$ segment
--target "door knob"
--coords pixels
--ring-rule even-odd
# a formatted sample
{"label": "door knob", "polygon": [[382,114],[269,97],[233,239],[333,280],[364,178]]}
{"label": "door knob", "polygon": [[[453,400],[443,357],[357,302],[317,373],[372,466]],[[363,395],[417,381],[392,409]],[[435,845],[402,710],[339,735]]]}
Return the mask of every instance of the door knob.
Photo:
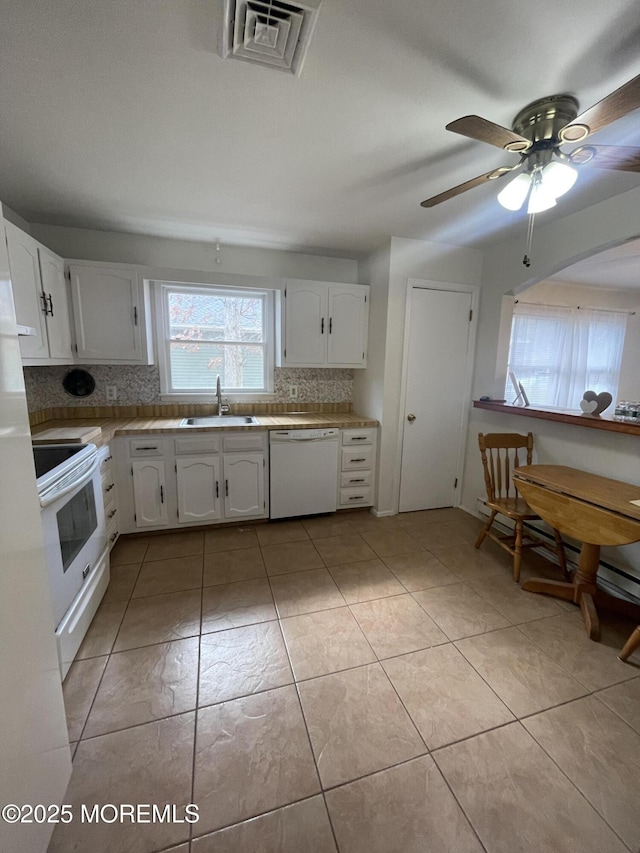
{"label": "door knob", "polygon": [[415,421],[416,417],[415,414],[411,413],[410,412],[407,416],[407,420],[410,422],[411,422]]}

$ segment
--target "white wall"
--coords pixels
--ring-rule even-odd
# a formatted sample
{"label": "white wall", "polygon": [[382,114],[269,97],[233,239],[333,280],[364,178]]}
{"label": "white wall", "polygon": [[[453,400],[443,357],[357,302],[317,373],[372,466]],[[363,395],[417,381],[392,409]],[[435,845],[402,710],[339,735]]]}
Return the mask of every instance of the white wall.
{"label": "white wall", "polygon": [[[522,265],[523,241],[511,240],[495,245],[485,252],[484,259],[473,393],[475,399],[484,394],[501,398],[504,386],[496,376],[496,358],[498,347],[502,298],[505,293],[521,291],[526,285],[545,279],[571,264],[600,250],[637,237],[640,233],[640,187],[547,225],[536,224],[533,251],[533,266],[528,270]],[[477,441],[477,432],[534,432],[539,462],[568,465],[640,485],[640,439],[636,437],[472,409],[470,419],[462,499],[464,506],[475,512],[477,497],[485,493]],[[640,578],[640,546],[634,545],[614,550],[615,563],[630,565]]]}
{"label": "white wall", "polygon": [[[350,283],[358,283],[358,262],[354,259],[330,257],[278,250],[222,245],[219,254],[214,243],[206,243],[132,234],[36,224],[31,224],[29,233],[62,257],[69,259],[138,264],[162,268],[222,272],[271,277],[284,277]],[[218,256],[221,264],[215,263]]]}
{"label": "white wall", "polygon": [[[1,240],[0,246],[0,468],[2,475],[0,494],[0,763],[0,803],[58,804],[62,802],[71,771],[71,764],[43,546],[40,510],[35,487],[35,474],[5,241]],[[0,820],[0,850],[18,853],[45,853],[53,824],[10,824]]]}
{"label": "white wall", "polygon": [[[372,415],[380,420],[378,478],[376,510],[386,514],[396,512],[399,492],[400,426],[403,421],[400,409],[407,284],[409,278],[470,285],[481,283],[482,253],[476,250],[418,240],[392,237],[389,246],[389,276],[387,292],[386,325],[384,332],[384,366],[377,360],[371,370],[357,371],[354,378],[354,402],[364,400],[366,395],[373,396],[376,387],[378,414]],[[376,279],[380,278],[370,306],[374,310],[374,298],[385,299],[384,268],[386,261],[384,254],[370,259],[371,270],[377,270]],[[381,345],[375,336],[383,334],[383,316],[379,312],[373,339],[370,332],[370,347]],[[382,406],[380,410],[380,387],[382,381]],[[381,312],[380,305],[375,310]]]}

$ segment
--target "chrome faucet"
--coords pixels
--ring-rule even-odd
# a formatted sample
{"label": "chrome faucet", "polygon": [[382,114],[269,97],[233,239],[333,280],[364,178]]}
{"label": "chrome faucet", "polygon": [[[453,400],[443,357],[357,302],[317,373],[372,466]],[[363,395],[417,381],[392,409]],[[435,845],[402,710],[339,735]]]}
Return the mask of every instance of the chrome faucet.
{"label": "chrome faucet", "polygon": [[220,380],[220,375],[218,375],[216,385],[217,410],[218,416],[229,414],[230,408],[227,403],[223,403],[222,398],[222,392]]}

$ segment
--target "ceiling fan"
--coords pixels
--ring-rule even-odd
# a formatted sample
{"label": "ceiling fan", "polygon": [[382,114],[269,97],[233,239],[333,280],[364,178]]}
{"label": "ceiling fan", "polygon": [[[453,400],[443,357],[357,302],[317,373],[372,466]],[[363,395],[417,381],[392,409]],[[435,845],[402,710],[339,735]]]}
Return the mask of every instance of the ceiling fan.
{"label": "ceiling fan", "polygon": [[528,198],[527,213],[534,214],[554,206],[557,199],[571,188],[577,177],[575,166],[588,166],[602,169],[640,172],[640,147],[582,144],[567,153],[561,151],[562,144],[583,143],[586,137],[640,107],[640,74],[578,116],[579,103],[572,95],[564,94],[551,96],[534,101],[522,109],[515,117],[511,130],[475,115],[466,116],[447,124],[446,129],[470,138],[491,144],[520,156],[519,162],[514,165],[499,167],[421,202],[422,207],[430,208],[484,183],[499,179],[512,172],[519,172],[498,195],[499,202],[509,210],[519,210]]}

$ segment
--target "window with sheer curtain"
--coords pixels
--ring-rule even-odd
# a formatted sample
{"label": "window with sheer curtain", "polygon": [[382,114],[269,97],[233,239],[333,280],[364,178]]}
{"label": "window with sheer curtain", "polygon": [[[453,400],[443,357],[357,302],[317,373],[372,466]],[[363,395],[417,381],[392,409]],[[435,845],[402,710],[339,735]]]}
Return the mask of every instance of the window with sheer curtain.
{"label": "window with sheer curtain", "polygon": [[[625,313],[588,309],[541,305],[518,302],[514,308],[511,333],[508,370],[513,372],[524,388],[531,405],[578,410],[584,391],[588,389],[598,392],[609,391],[616,400],[627,317]],[[515,395],[508,380],[505,396],[510,401]]]}

